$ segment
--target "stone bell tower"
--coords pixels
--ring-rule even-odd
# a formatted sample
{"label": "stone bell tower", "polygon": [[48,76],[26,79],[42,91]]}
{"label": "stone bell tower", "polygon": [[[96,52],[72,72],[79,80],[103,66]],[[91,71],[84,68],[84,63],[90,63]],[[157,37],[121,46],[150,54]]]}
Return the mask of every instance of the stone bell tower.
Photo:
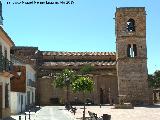
{"label": "stone bell tower", "polygon": [[147,77],[148,79],[147,61],[147,57],[146,36],[146,12],[144,7],[121,7],[116,9],[115,18],[116,41],[116,50],[117,54],[116,55],[117,65],[117,69],[118,85],[119,97],[126,96],[124,101],[129,102],[148,103],[149,101],[149,95],[148,84]]}

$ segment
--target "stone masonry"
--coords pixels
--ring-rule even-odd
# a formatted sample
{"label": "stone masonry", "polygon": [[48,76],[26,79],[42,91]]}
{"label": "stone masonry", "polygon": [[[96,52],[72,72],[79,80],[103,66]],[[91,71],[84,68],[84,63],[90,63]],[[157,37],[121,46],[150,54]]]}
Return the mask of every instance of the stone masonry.
{"label": "stone masonry", "polygon": [[149,103],[149,97],[148,84],[147,77],[148,79],[147,62],[147,58],[146,37],[146,13],[145,8],[141,7],[136,7],[130,8],[124,7],[126,8],[117,8],[116,11],[115,15],[116,33],[116,44],[117,54],[116,58],[117,62],[117,68],[118,86],[118,90],[120,97],[124,95],[126,98],[125,100],[130,102],[134,101],[135,102],[145,103]]}

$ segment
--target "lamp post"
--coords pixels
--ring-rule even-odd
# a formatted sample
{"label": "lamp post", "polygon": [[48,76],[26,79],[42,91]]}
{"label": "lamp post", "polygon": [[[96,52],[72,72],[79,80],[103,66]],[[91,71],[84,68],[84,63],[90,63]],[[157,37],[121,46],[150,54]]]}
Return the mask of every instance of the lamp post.
{"label": "lamp post", "polygon": [[84,106],[83,110],[84,108],[83,113],[83,120],[85,120],[85,113],[86,105],[85,107],[86,102],[84,102]]}

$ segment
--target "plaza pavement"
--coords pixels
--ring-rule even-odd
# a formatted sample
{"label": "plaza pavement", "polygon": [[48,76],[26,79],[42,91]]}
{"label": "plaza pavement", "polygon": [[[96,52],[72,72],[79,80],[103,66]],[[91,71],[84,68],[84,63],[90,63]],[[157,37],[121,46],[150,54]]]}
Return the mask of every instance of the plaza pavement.
{"label": "plaza pavement", "polygon": [[[136,107],[133,109],[114,109],[114,107],[112,106],[102,106],[101,108],[98,106],[86,106],[86,117],[89,117],[88,112],[89,111],[96,113],[98,117],[102,116],[103,114],[107,114],[111,115],[111,120],[160,120],[160,103],[159,105],[142,107]],[[43,106],[45,107],[41,107],[41,109],[35,113],[36,112],[31,112],[31,118],[30,120],[80,120],[81,117],[82,119],[83,107],[84,106],[76,106],[77,110],[76,114],[75,115],[69,111],[65,110],[64,107],[65,106]],[[4,119],[7,120],[19,120],[19,115],[13,115],[8,119]],[[23,118],[20,120],[25,120],[24,116],[24,114],[20,116]],[[27,115],[27,119],[26,120],[29,120]]]}
{"label": "plaza pavement", "polygon": [[[134,107],[134,109],[114,109],[114,107],[112,106],[102,106],[100,109],[100,106],[86,106],[87,110],[86,108],[86,117],[89,117],[88,111],[90,111],[96,113],[98,117],[104,116],[103,115],[103,114],[107,114],[111,115],[111,120],[160,120],[160,104],[158,105],[142,107]],[[75,119],[76,120],[80,119],[81,117],[82,119],[83,110],[83,106],[77,106],[77,111],[75,116],[73,113],[67,112],[65,111],[68,115],[69,116]]]}
{"label": "plaza pavement", "polygon": [[[43,106],[45,107],[40,107],[42,108],[35,113],[34,111],[30,112],[31,116],[30,114],[30,120],[71,120],[71,118],[66,114],[67,113],[63,111],[65,111],[64,106]],[[24,114],[21,114],[17,115],[13,115],[9,118],[5,119],[6,120],[19,120],[19,116],[21,116],[21,120],[25,120],[25,116]],[[29,116],[27,111],[26,113],[27,114],[26,117],[27,117],[26,120],[29,120]]]}

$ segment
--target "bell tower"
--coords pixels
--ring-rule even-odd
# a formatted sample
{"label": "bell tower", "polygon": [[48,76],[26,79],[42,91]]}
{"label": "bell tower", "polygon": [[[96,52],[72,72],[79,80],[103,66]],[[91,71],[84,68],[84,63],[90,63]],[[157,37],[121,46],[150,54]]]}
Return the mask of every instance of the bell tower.
{"label": "bell tower", "polygon": [[117,54],[116,55],[117,65],[117,69],[118,85],[119,97],[124,96],[126,96],[126,102],[133,102],[148,103],[149,101],[149,95],[148,84],[147,77],[148,79],[147,61],[147,57],[146,36],[146,12],[144,7],[121,7],[116,9],[115,18],[116,41],[116,50]]}
{"label": "bell tower", "polygon": [[0,0],[0,26],[4,25],[3,24],[3,20],[2,13],[2,2]]}

